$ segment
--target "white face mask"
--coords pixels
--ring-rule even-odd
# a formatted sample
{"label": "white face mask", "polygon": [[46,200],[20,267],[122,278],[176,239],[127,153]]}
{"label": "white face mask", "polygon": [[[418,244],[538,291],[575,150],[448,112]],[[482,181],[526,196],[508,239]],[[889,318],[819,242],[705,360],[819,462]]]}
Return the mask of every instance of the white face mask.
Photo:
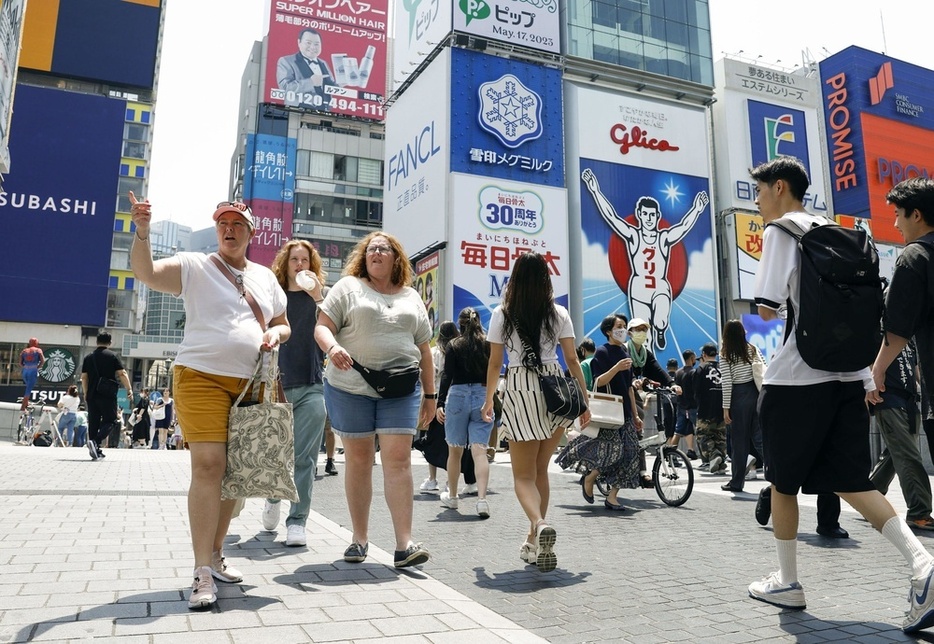
{"label": "white face mask", "polygon": [[641,346],[645,341],[647,337],[647,331],[635,331],[630,334],[630,337],[635,345]]}
{"label": "white face mask", "polygon": [[626,329],[620,328],[618,329],[614,329],[611,334],[614,339],[621,344],[625,342],[627,338],[627,333]]}

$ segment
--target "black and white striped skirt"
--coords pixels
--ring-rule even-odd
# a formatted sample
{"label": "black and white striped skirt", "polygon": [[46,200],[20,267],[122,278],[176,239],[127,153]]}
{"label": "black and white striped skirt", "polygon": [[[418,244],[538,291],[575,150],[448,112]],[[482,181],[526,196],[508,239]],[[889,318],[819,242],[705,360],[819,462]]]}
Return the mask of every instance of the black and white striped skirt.
{"label": "black and white striped skirt", "polygon": [[[572,421],[555,415],[547,411],[544,396],[539,381],[539,372],[521,366],[507,368],[506,385],[503,403],[503,423],[507,438],[512,441],[548,440],[558,428],[565,428],[571,425]],[[561,374],[562,370],[559,364],[544,365],[544,374]]]}

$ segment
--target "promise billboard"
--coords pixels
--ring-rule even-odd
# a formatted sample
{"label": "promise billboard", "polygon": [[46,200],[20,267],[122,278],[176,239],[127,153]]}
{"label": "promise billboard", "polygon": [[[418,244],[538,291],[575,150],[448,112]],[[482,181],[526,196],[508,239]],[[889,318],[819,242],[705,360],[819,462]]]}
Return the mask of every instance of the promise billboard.
{"label": "promise billboard", "polygon": [[271,5],[266,72],[262,102],[311,111],[331,113],[379,121],[383,120],[382,102],[385,94],[387,53],[386,42],[388,0],[334,2],[329,8],[316,0],[293,0],[288,2],[275,0]]}
{"label": "promise billboard", "polygon": [[17,163],[4,179],[4,191],[0,196],[0,226],[4,232],[0,262],[0,291],[8,296],[0,299],[0,319],[8,321],[103,326],[105,319],[119,169],[127,102],[115,99],[18,84],[10,137],[10,150]]}

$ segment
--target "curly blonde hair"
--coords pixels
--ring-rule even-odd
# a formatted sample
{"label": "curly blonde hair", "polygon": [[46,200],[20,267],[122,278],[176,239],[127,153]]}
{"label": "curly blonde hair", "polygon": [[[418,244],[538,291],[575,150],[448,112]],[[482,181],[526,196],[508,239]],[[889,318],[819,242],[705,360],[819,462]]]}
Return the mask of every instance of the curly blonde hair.
{"label": "curly blonde hair", "polygon": [[309,270],[316,275],[320,284],[325,285],[326,275],[322,268],[322,264],[320,256],[315,248],[309,241],[302,239],[293,239],[288,241],[281,247],[272,263],[271,269],[280,285],[284,289],[288,289],[288,267],[291,250],[299,247],[307,249],[309,256]]}
{"label": "curly blonde hair", "polygon": [[352,250],[346,263],[342,274],[346,276],[363,277],[369,278],[366,266],[366,250],[372,240],[378,237],[384,238],[392,249],[394,254],[391,281],[395,286],[412,286],[414,277],[414,271],[402,245],[396,237],[383,231],[376,231],[369,234],[358,243]]}

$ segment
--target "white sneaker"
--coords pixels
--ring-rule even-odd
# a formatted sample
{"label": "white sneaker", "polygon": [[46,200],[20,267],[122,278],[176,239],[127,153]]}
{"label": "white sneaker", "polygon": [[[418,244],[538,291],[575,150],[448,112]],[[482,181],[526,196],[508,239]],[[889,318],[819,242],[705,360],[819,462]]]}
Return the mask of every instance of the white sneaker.
{"label": "white sneaker", "polygon": [[536,549],[534,544],[525,541],[520,548],[520,559],[529,564],[533,565],[536,563],[537,555]]}
{"label": "white sneaker", "polygon": [[754,582],[748,587],[748,594],[752,598],[784,608],[793,609],[806,609],[805,595],[801,584],[797,581],[790,584],[781,583],[778,572],[773,572],[763,580]]}
{"label": "white sneaker", "polygon": [[484,519],[490,517],[489,502],[485,499],[479,499],[476,506],[479,517],[484,518]]}
{"label": "white sneaker", "polygon": [[468,495],[476,495],[478,492],[478,488],[477,484],[470,484],[465,486],[463,491],[463,495],[467,496]]}
{"label": "white sneaker", "polygon": [[242,581],[243,577],[241,573],[233,567],[227,565],[221,552],[215,550],[212,554],[212,562],[210,567],[212,576],[221,581],[229,583],[238,583]]}
{"label": "white sneaker", "polygon": [[718,456],[714,456],[710,461],[709,471],[713,474],[719,473],[720,469],[722,465],[723,461],[722,457]]}
{"label": "white sneaker", "polygon": [[554,546],[556,541],[556,531],[542,521],[536,528],[536,565],[540,572],[550,572],[556,568],[557,560],[554,550]]}
{"label": "white sneaker", "polygon": [[192,590],[188,602],[189,609],[197,610],[208,609],[216,602],[216,596],[217,588],[212,579],[212,571],[210,567],[206,566],[194,569],[194,580],[192,586]]}
{"label": "white sneaker", "polygon": [[910,607],[902,626],[902,630],[907,633],[918,631],[934,625],[934,588],[931,588],[934,577],[934,562],[927,566],[925,573],[918,577],[912,578],[909,599]]}
{"label": "white sneaker", "polygon": [[268,531],[274,531],[277,527],[280,516],[281,502],[273,503],[267,500],[265,503],[262,515],[262,521],[264,529]]}
{"label": "white sneaker", "polygon": [[437,480],[433,480],[429,478],[430,479],[425,479],[419,487],[420,492],[437,492],[439,488]]}
{"label": "white sneaker", "polygon": [[307,539],[304,525],[294,524],[287,526],[287,536],[285,542],[286,546],[295,547],[302,547],[307,545]]}
{"label": "white sneaker", "polygon": [[446,489],[440,496],[441,505],[447,508],[456,510],[458,507],[458,501],[459,501],[457,496],[450,496]]}
{"label": "white sneaker", "polygon": [[[749,455],[747,459],[747,462],[745,470],[745,474],[746,480],[755,480],[755,467],[757,462],[755,456]],[[753,475],[753,479],[748,478],[751,473]]]}

